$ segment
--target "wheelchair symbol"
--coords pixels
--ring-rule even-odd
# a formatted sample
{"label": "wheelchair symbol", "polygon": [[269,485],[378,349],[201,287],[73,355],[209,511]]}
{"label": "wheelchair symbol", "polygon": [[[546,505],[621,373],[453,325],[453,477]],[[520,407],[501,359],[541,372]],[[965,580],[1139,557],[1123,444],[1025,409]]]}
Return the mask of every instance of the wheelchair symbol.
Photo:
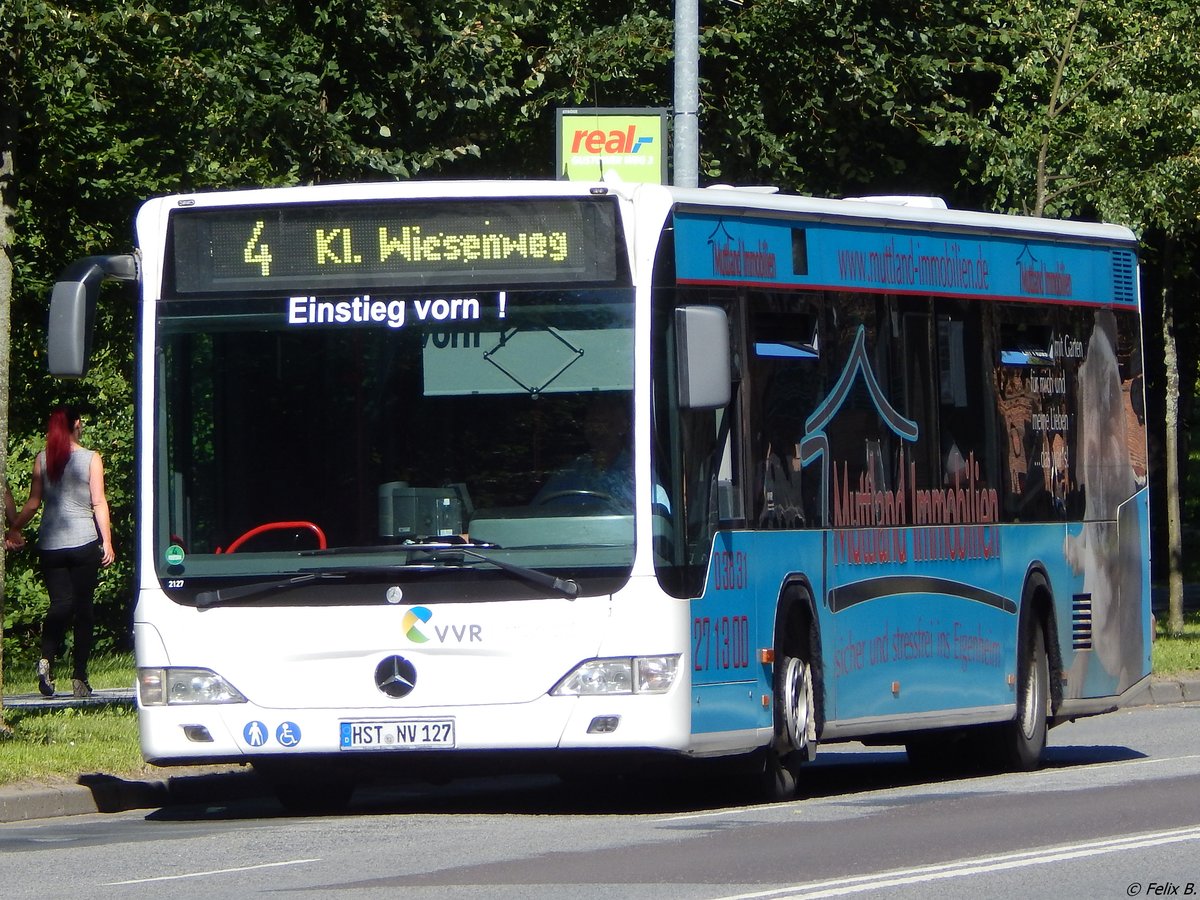
{"label": "wheelchair symbol", "polygon": [[301,732],[298,726],[294,723],[286,721],[279,725],[276,731],[276,738],[279,744],[284,747],[293,747],[299,745],[301,738]]}

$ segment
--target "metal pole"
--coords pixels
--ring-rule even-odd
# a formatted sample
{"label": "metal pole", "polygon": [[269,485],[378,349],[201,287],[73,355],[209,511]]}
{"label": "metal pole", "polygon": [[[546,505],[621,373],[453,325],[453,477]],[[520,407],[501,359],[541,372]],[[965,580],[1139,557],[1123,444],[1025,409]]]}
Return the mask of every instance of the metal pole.
{"label": "metal pole", "polygon": [[698,38],[699,0],[676,0],[675,22],[674,149],[674,163],[673,184],[683,187],[697,187],[699,146],[698,123],[698,77],[699,59]]}

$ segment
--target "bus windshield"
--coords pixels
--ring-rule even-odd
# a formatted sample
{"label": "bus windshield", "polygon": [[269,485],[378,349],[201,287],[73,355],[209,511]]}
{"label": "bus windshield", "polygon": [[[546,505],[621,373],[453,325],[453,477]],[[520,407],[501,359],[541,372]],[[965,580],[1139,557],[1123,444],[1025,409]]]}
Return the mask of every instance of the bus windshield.
{"label": "bus windshield", "polygon": [[[632,469],[633,297],[631,288],[555,289],[406,293],[401,300],[380,296],[243,297],[166,300],[157,305],[157,571],[161,578],[287,575],[329,565],[352,571],[395,567],[386,577],[403,581],[407,564],[423,572],[433,557],[402,552],[406,546],[468,543],[503,562],[587,577],[588,571],[612,574],[633,564]],[[475,556],[460,554],[454,559],[481,579],[494,579],[497,570]]]}

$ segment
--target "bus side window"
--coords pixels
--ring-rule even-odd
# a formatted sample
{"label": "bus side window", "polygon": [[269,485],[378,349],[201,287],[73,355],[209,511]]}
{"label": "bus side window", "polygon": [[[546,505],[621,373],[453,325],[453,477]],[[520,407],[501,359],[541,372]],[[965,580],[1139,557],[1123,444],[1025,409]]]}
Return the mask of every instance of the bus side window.
{"label": "bus side window", "polygon": [[750,326],[748,348],[751,389],[748,394],[751,449],[751,525],[761,529],[795,529],[820,525],[818,483],[812,473],[805,473],[799,461],[799,443],[805,432],[805,419],[818,405],[820,390],[817,304],[813,298],[792,293],[751,293],[748,298]]}
{"label": "bus side window", "polygon": [[741,486],[736,475],[735,456],[733,446],[735,431],[729,428],[725,433],[723,445],[720,451],[720,459],[717,475],[718,516],[722,523],[741,524],[745,516],[745,512]]}
{"label": "bus side window", "polygon": [[937,365],[940,427],[943,465],[942,480],[944,485],[996,486],[1001,480],[996,461],[998,444],[1005,436],[998,434],[993,416],[980,412],[994,408],[994,387],[990,356],[984,349],[984,329],[975,315],[965,308],[961,300],[936,300]]}

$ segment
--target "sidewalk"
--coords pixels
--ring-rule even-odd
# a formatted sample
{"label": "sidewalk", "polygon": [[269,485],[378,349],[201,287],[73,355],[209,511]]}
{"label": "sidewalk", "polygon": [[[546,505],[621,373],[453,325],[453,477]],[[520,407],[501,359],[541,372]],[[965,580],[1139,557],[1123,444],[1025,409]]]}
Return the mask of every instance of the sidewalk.
{"label": "sidewalk", "polygon": [[59,691],[50,697],[45,697],[38,693],[4,695],[3,702],[4,708],[27,710],[47,710],[73,708],[95,708],[113,705],[133,707],[134,703],[134,695],[133,688],[125,689],[96,689],[90,698],[74,698],[71,693]]}
{"label": "sidewalk", "polygon": [[[29,783],[0,786],[0,824],[53,817],[159,808],[190,804],[217,804],[268,795],[269,791],[249,767],[198,767],[194,769],[163,770],[177,773],[159,779],[129,780],[103,774],[82,775],[76,781],[51,784]],[[1165,705],[1200,701],[1200,671],[1180,677],[1153,676],[1150,686],[1133,700],[1132,706]],[[14,708],[61,708],[134,703],[132,690],[95,691],[92,698],[77,700],[68,695],[45,698],[36,694],[4,697],[4,706]]]}

